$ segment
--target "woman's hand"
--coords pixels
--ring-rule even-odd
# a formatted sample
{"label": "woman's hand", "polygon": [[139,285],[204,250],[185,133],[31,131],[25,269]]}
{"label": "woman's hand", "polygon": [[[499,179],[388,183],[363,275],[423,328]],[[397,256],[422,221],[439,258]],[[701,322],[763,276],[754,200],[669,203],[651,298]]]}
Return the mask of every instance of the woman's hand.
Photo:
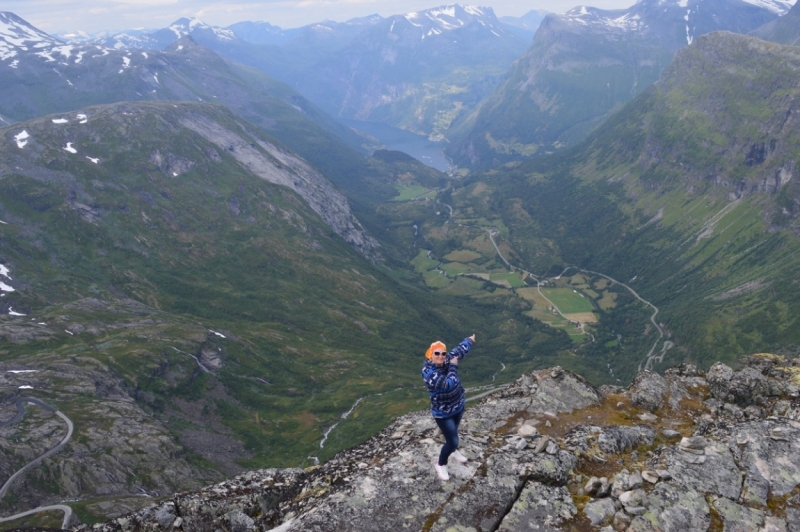
{"label": "woman's hand", "polygon": [[470,341],[471,339],[472,344],[474,344],[476,343],[476,339],[475,334],[474,334],[469,337]]}

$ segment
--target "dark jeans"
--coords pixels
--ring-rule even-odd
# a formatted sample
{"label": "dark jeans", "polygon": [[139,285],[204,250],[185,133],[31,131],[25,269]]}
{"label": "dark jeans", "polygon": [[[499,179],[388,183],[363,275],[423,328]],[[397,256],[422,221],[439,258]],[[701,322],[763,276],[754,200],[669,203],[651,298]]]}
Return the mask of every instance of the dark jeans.
{"label": "dark jeans", "polygon": [[449,456],[458,448],[459,444],[458,429],[463,415],[463,411],[446,418],[434,418],[441,431],[445,438],[445,443],[442,447],[438,463],[440,465],[447,465]]}

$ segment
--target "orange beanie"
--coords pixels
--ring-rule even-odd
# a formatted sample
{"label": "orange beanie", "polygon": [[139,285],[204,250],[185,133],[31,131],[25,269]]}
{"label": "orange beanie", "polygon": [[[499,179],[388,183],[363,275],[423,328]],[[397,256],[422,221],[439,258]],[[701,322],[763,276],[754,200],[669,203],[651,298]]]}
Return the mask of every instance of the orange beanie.
{"label": "orange beanie", "polygon": [[432,360],[432,353],[437,350],[446,351],[446,346],[443,342],[439,341],[434,341],[430,346],[426,352],[425,356],[428,360]]}

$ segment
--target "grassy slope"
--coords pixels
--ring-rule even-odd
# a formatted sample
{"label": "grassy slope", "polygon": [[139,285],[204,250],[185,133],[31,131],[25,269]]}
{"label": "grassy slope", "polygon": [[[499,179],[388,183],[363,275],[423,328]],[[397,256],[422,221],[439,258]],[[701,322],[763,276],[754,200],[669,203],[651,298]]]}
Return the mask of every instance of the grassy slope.
{"label": "grassy slope", "polygon": [[[659,315],[679,343],[669,363],[686,357],[706,365],[720,358],[732,363],[740,354],[800,344],[798,325],[797,236],[797,178],[780,183],[781,170],[787,176],[795,172],[791,163],[800,153],[800,138],[786,122],[797,89],[793,81],[799,59],[796,50],[730,34],[711,34],[679,54],[661,82],[625,108],[577,150],[546,162],[526,163],[500,172],[496,208],[503,212],[518,249],[528,247],[527,260],[543,269],[559,260],[603,272],[625,281],[636,278],[632,286],[662,309]],[[555,253],[534,253],[538,242],[531,235],[557,243]],[[515,216],[512,197],[523,207],[524,213]]]}
{"label": "grassy slope", "polygon": [[[89,124],[53,124],[48,117],[3,130],[1,201],[3,262],[10,266],[20,289],[3,299],[17,310],[52,324],[56,332],[6,351],[11,360],[31,362],[45,355],[92,357],[103,362],[131,390],[136,390],[145,407],[172,421],[174,431],[202,428],[203,414],[224,421],[245,444],[248,466],[282,466],[305,463],[311,453],[323,458],[374,433],[392,414],[423,407],[427,398],[419,383],[420,352],[436,337],[453,343],[474,330],[480,334],[483,349],[477,351],[466,377],[469,382],[487,381],[500,366],[493,358],[508,346],[520,345],[544,334],[501,298],[474,303],[418,289],[404,272],[373,266],[336,237],[294,193],[255,178],[229,155],[178,125],[184,113],[202,113],[233,130],[241,130],[237,119],[222,108],[197,104],[125,104],[92,110]],[[85,298],[111,301],[125,296],[143,303],[150,323],[122,326],[124,319],[102,306],[94,311]],[[379,194],[386,165],[397,164],[395,177],[402,181],[418,163],[387,158],[370,160],[376,174],[361,193]],[[322,433],[361,396],[373,397],[334,433],[323,451],[317,447]],[[200,355],[203,349],[220,352],[224,366],[214,375],[205,374],[188,354]],[[177,167],[189,160],[195,165],[176,177],[154,163],[156,150]],[[427,186],[442,181],[441,173],[420,168],[418,179]],[[23,127],[32,137],[23,151],[11,139]],[[405,249],[405,239],[386,240],[390,258]],[[82,325],[70,336],[56,323]],[[516,332],[502,329],[511,319],[521,322]],[[68,141],[79,150],[76,155],[62,149]],[[385,183],[389,201],[395,188]],[[381,391],[395,394],[377,400]],[[8,323],[27,324],[26,317]],[[95,166],[86,156],[100,158]]]}
{"label": "grassy slope", "polygon": [[[623,42],[578,34],[556,19],[547,19],[538,31],[531,46],[512,66],[503,83],[450,135],[454,142],[445,151],[459,164],[480,168],[487,168],[536,154],[548,153],[583,140],[587,134],[612,113],[655,81],[672,56],[670,51],[646,42]],[[553,64],[564,65],[563,68],[552,68]]]}
{"label": "grassy slope", "polygon": [[[36,141],[27,150],[41,149],[40,159],[22,171],[9,171],[10,161],[18,162],[17,148],[3,149],[7,165],[1,182],[3,218],[12,225],[3,226],[3,257],[26,287],[7,297],[19,311],[41,313],[86,296],[110,298],[123,293],[161,311],[169,322],[186,317],[240,339],[224,347],[231,359],[219,377],[245,410],[261,409],[264,418],[294,417],[307,410],[312,421],[308,426],[267,430],[271,437],[257,440],[261,464],[277,464],[297,455],[297,444],[310,451],[322,427],[332,422],[364,390],[396,385],[406,360],[402,353],[392,358],[386,369],[377,364],[371,353],[411,340],[408,330],[421,331],[418,322],[429,324],[428,336],[450,326],[416,302],[414,293],[403,293],[338,238],[292,193],[256,179],[222,152],[220,163],[208,155],[213,148],[175,124],[179,112],[166,103],[133,120],[110,110],[87,126],[58,127],[43,120],[26,128]],[[199,342],[183,339],[180,330],[166,334],[167,341],[149,343],[141,356],[129,345],[103,352],[103,357],[113,356],[121,375],[135,387],[148,378],[161,357],[175,358],[168,348],[172,339],[180,340],[176,347],[195,354]],[[147,157],[157,150],[198,163],[178,179],[161,172]],[[120,335],[60,337],[61,349],[95,350],[96,345],[113,341]],[[254,376],[260,376],[272,383],[264,397],[254,396]],[[93,224],[82,217],[74,202],[90,205],[99,218]],[[174,386],[157,382],[147,385],[167,400]],[[67,137],[82,151],[75,156],[61,149]],[[223,113],[214,117],[235,128],[234,117]],[[96,166],[84,158],[84,152],[103,161]],[[297,390],[295,397],[285,391],[291,387]]]}

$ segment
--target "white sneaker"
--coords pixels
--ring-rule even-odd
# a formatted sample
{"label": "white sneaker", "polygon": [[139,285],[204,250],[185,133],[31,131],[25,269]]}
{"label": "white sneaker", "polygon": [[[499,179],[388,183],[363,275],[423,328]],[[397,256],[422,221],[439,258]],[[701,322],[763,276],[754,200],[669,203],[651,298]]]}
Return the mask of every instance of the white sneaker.
{"label": "white sneaker", "polygon": [[456,461],[460,463],[464,463],[468,462],[468,458],[463,455],[457,450],[455,450],[451,455],[451,457],[455,459]]}
{"label": "white sneaker", "polygon": [[441,480],[445,481],[449,480],[449,475],[446,466],[443,466],[438,464],[435,464],[435,469],[438,476]]}

